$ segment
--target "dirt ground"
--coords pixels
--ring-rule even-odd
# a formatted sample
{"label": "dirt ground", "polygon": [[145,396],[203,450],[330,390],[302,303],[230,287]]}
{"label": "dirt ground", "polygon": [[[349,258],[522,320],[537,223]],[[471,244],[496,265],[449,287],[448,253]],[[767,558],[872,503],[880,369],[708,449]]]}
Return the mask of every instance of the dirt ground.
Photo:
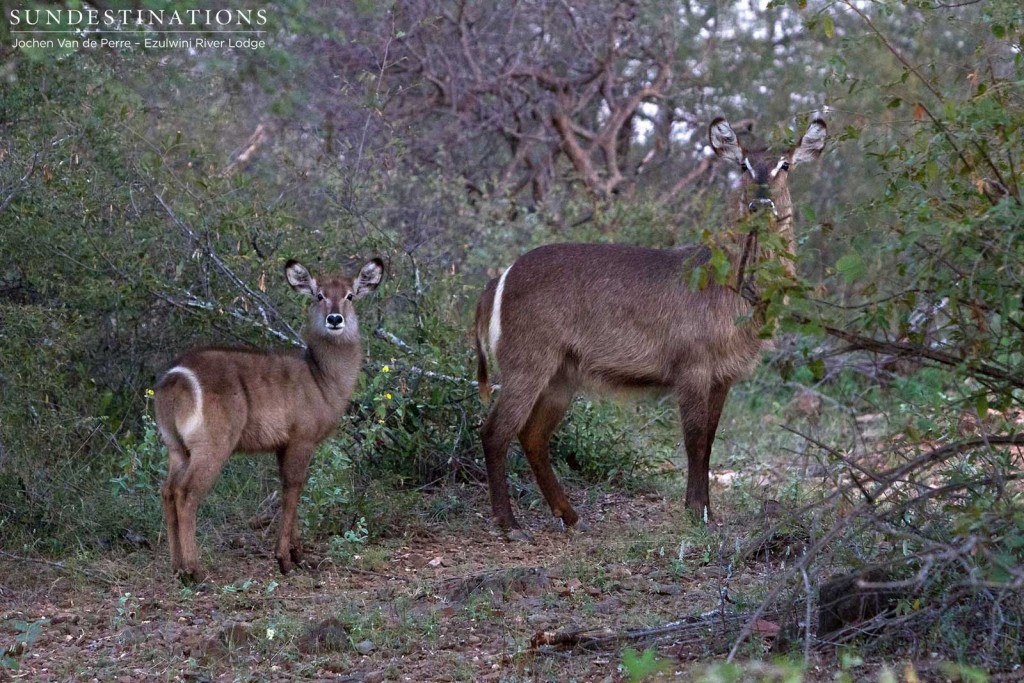
{"label": "dirt ground", "polygon": [[[439,681],[628,681],[624,649],[654,649],[665,661],[655,679],[695,680],[709,662],[723,659],[738,623],[713,616],[724,606],[727,614],[750,613],[780,567],[762,563],[733,568],[714,554],[732,529],[738,539],[762,521],[726,511],[723,535],[716,540],[684,520],[680,501],[657,494],[606,493],[575,501],[590,530],[566,534],[537,509],[519,514],[533,541],[508,543],[488,525],[482,492],[476,492],[462,519],[422,525],[405,537],[368,542],[346,560],[330,559],[328,547],[313,545],[311,566],[283,578],[272,556],[274,529],[239,529],[200,539],[210,579],[198,588],[183,588],[170,572],[165,544],[92,560],[70,561],[64,566],[0,558],[0,648],[8,648],[7,666],[0,666],[0,678],[37,681],[238,680]],[[766,617],[742,652],[744,658],[762,658],[778,646],[775,624]],[[813,653],[807,680],[831,680],[832,654]],[[692,624],[639,638],[621,638],[632,630],[658,628],[688,618]]]}

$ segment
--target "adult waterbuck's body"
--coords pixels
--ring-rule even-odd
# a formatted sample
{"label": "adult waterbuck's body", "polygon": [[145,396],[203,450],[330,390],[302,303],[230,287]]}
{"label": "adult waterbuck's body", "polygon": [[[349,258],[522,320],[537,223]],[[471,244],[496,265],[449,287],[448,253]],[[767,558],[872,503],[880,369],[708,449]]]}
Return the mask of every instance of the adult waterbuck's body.
{"label": "adult waterbuck's body", "polygon": [[824,147],[827,126],[816,118],[796,146],[783,154],[742,149],[729,123],[717,118],[709,128],[710,145],[718,156],[739,166],[742,178],[737,200],[740,217],[763,208],[777,237],[760,242],[782,246],[783,255],[760,247],[756,232],[721,241],[732,270],[724,283],[713,281],[703,288],[691,287],[691,272],[709,261],[710,249],[700,246],[660,250],[621,245],[557,244],[538,248],[522,256],[486,287],[477,305],[475,332],[480,388],[485,397],[489,390],[486,350],[491,352],[498,364],[502,387],[481,429],[494,519],[504,529],[519,527],[510,507],[505,470],[506,450],[517,435],[551,511],[568,526],[579,520],[551,468],[548,443],[578,389],[637,389],[673,393],[678,399],[688,463],[686,506],[699,516],[711,519],[708,485],[710,455],[723,405],[731,385],[755,367],[763,344],[758,313],[752,310],[750,274],[758,259],[781,258],[784,271],[792,273],[792,207],[788,186],[788,169],[816,158]]}
{"label": "adult waterbuck's body", "polygon": [[185,354],[162,376],[156,388],[155,405],[159,432],[169,451],[169,468],[162,495],[173,569],[188,581],[202,578],[195,536],[197,508],[233,452],[276,452],[283,492],[279,539],[276,554],[282,573],[288,573],[302,558],[296,505],[306,480],[309,463],[314,449],[333,432],[348,406],[362,361],[358,321],[352,302],[376,288],[382,278],[383,264],[376,258],[365,264],[355,278],[333,277],[317,282],[301,264],[289,260],[284,273],[292,288],[313,298],[305,331],[306,350],[195,349]]}

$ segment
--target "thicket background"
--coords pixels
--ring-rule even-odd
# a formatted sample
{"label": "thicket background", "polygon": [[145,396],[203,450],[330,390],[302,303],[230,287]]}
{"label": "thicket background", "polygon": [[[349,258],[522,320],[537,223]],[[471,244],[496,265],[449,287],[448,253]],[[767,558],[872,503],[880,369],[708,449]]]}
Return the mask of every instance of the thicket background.
{"label": "thicket background", "polygon": [[[308,536],[322,541],[361,527],[370,537],[399,533],[411,514],[448,515],[465,504],[444,487],[483,480],[477,429],[484,413],[471,379],[471,310],[484,283],[525,249],[557,240],[616,241],[663,247],[700,240],[720,227],[733,170],[710,162],[706,124],[720,114],[764,142],[792,143],[814,111],[826,111],[831,139],[820,163],[793,171],[799,273],[806,285],[780,313],[780,337],[756,376],[726,407],[760,432],[771,414],[781,460],[814,459],[824,490],[796,475],[787,499],[803,509],[811,540],[786,590],[803,590],[802,572],[875,565],[900,596],[901,646],[998,667],[1022,660],[1024,536],[1019,440],[1024,364],[1024,212],[1021,185],[1024,158],[1024,11],[1018,1],[785,3],[434,1],[322,3],[298,1],[268,6],[270,47],[252,51],[16,50],[7,24],[0,24],[0,545],[20,555],[93,557],[145,539],[162,543],[158,490],[164,466],[147,391],[175,354],[195,343],[294,344],[302,306],[281,282],[283,262],[296,257],[315,270],[352,270],[373,254],[387,263],[385,284],[360,308],[367,362],[355,403],[336,438],[322,448],[301,507]],[[678,456],[674,407],[661,401],[624,406],[583,398],[558,437],[556,451],[577,456],[583,481],[627,483],[656,475]],[[271,459],[233,460],[201,518],[214,527],[234,500],[254,504],[275,487]],[[718,444],[714,461],[730,463],[740,447]]]}

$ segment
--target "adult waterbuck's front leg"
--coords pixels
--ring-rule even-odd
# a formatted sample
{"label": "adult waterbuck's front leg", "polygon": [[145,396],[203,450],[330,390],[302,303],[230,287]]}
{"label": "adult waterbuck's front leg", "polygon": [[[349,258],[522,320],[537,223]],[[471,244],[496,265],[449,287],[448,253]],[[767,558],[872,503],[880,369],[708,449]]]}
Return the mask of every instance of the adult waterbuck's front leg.
{"label": "adult waterbuck's front leg", "polygon": [[710,505],[709,482],[710,459],[713,445],[726,398],[730,387],[728,383],[716,382],[707,391],[684,389],[680,391],[680,413],[688,464],[686,499],[686,508],[698,519],[713,523],[714,517]]}

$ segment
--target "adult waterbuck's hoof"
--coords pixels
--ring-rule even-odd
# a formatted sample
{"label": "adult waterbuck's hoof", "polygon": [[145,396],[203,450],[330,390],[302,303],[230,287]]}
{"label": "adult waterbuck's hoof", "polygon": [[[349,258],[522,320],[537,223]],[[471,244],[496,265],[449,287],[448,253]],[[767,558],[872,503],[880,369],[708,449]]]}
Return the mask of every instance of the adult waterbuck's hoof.
{"label": "adult waterbuck's hoof", "polygon": [[200,589],[207,577],[206,573],[199,569],[188,570],[184,569],[179,569],[177,575],[179,580],[183,586],[195,589]]}
{"label": "adult waterbuck's hoof", "polygon": [[284,575],[288,574],[295,568],[298,563],[294,562],[290,556],[288,557],[278,557],[279,568],[281,573]]}
{"label": "adult waterbuck's hoof", "polygon": [[704,524],[710,529],[714,530],[719,528],[720,524],[712,513],[709,504],[691,504],[687,503],[687,511],[688,515],[692,521],[698,524]]}
{"label": "adult waterbuck's hoof", "polygon": [[561,525],[563,531],[568,534],[579,533],[588,533],[592,531],[592,527],[588,522],[578,519],[574,524],[568,524],[564,518],[559,518]]}

